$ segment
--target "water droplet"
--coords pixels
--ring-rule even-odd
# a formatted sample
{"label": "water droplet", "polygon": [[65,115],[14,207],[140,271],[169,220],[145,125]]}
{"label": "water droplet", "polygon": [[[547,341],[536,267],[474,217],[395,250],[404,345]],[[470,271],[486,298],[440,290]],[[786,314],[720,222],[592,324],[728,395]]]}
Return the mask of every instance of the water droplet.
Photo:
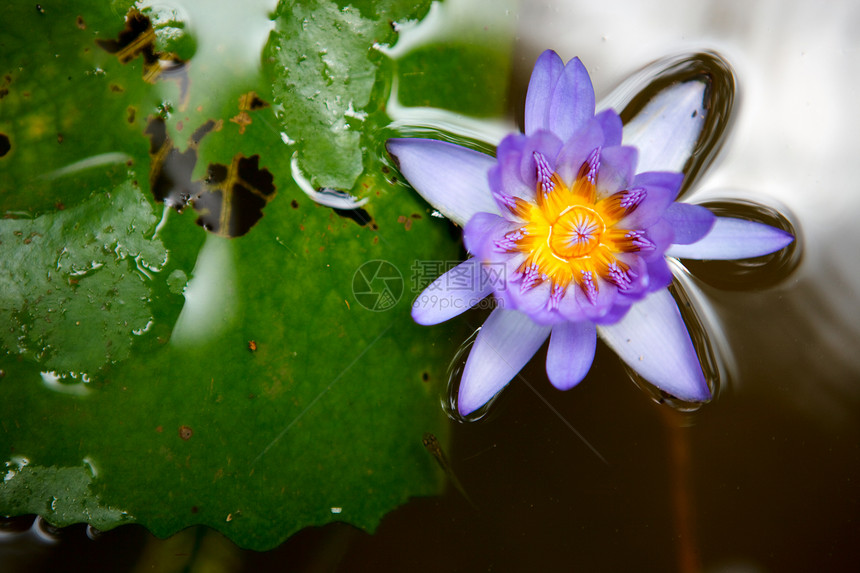
{"label": "water droplet", "polygon": [[38,540],[46,544],[54,544],[60,541],[61,530],[45,521],[41,516],[37,516],[32,525],[30,531],[35,537]]}
{"label": "water droplet", "polygon": [[84,464],[90,471],[92,478],[94,479],[98,477],[98,470],[91,457],[87,456],[82,459]]}
{"label": "water droplet", "polygon": [[[87,385],[90,379],[88,375],[84,373],[64,373],[60,374],[54,371],[45,371],[40,373],[44,386],[49,389],[65,394],[80,396],[85,396],[89,394],[90,390]],[[80,375],[80,381],[77,380]]]}
{"label": "water droplet", "polygon": [[148,332],[155,322],[151,318],[146,324],[146,325],[141,328],[132,330],[132,335],[140,336]]}
{"label": "water droplet", "polygon": [[104,532],[88,524],[86,528],[86,534],[89,539],[96,541],[104,535]]}
{"label": "water droplet", "polygon": [[14,478],[18,473],[20,471],[30,463],[28,458],[21,456],[12,456],[9,460],[5,462],[6,472],[3,479],[4,482],[8,481]]}

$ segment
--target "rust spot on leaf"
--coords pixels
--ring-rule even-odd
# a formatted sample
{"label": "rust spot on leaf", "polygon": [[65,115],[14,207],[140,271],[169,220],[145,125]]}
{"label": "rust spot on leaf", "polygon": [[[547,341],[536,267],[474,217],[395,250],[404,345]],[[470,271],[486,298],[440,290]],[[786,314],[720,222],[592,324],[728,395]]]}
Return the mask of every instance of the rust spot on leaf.
{"label": "rust spot on leaf", "polygon": [[247,125],[251,125],[252,121],[248,111],[255,111],[269,106],[269,104],[263,100],[253,91],[239,96],[239,113],[229,120],[239,126],[239,133],[243,134]]}
{"label": "rust spot on leaf", "polygon": [[231,122],[236,123],[239,127],[239,133],[244,134],[246,126],[252,123],[250,116],[246,111],[243,111],[238,114],[230,119]]}
{"label": "rust spot on leaf", "polygon": [[181,439],[187,441],[193,436],[193,432],[192,428],[186,425],[179,426],[179,435]]}

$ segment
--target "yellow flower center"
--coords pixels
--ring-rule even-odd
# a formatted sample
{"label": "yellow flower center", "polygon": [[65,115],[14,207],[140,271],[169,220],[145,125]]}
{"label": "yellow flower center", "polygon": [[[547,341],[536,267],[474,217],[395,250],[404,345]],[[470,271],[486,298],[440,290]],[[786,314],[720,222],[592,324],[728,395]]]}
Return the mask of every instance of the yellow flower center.
{"label": "yellow flower center", "polygon": [[618,254],[637,252],[655,247],[641,231],[616,228],[616,224],[637,207],[646,196],[645,189],[624,190],[600,199],[597,195],[596,180],[599,169],[599,149],[596,149],[582,166],[573,182],[568,186],[557,173],[551,171],[544,157],[538,153],[534,153],[537,164],[537,186],[535,203],[514,196],[508,203],[509,210],[525,223],[518,229],[508,234],[497,245],[510,252],[518,252],[528,255],[518,270],[523,276],[522,289],[530,288],[545,280],[551,281],[553,297],[559,298],[571,282],[578,284],[592,301],[598,290],[598,277],[614,284],[622,290],[630,284],[635,275],[628,264],[618,258]]}
{"label": "yellow flower center", "polygon": [[600,243],[602,235],[606,229],[602,218],[594,209],[584,206],[579,205],[575,206],[569,206],[559,214],[557,219],[550,226],[547,241],[547,245],[555,257],[564,262],[568,262],[572,259],[588,256]]}

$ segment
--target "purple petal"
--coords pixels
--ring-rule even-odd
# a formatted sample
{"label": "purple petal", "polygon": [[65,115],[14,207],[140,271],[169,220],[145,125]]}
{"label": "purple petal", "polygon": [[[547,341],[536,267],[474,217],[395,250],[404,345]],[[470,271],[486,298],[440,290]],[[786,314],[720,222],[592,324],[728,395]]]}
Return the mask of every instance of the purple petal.
{"label": "purple petal", "polygon": [[639,229],[649,227],[662,218],[667,208],[674,200],[677,195],[684,177],[682,173],[666,172],[644,172],[636,175],[630,185],[630,189],[644,189],[646,193],[645,199],[638,205],[636,209],[622,219],[617,225],[623,228]]}
{"label": "purple petal", "polygon": [[580,288],[575,283],[571,283],[567,288],[565,293],[559,302],[558,307],[558,313],[565,321],[574,322],[588,321],[589,319],[584,310],[580,305],[577,296],[577,292]]}
{"label": "purple petal", "polygon": [[564,63],[557,53],[551,50],[545,50],[537,60],[529,84],[525,103],[524,124],[524,131],[527,135],[531,135],[535,132],[542,129],[549,129],[549,112],[552,95],[559,78],[564,70]]}
{"label": "purple petal", "polygon": [[594,117],[595,107],[595,97],[593,88],[589,75],[579,58],[574,58],[568,62],[555,87],[549,109],[548,128],[564,141],[569,139],[586,125],[588,121]]}
{"label": "purple petal", "polygon": [[519,134],[510,135],[501,142],[497,149],[497,162],[489,171],[488,178],[490,188],[498,202],[500,196],[520,197],[528,201],[534,201],[536,181],[536,167],[534,157],[534,152],[538,152],[551,160],[555,158],[561,148],[561,141],[551,132],[543,130],[529,137]]}
{"label": "purple petal", "polygon": [[[619,260],[625,263],[629,267],[628,276],[631,280],[629,284],[624,288],[618,290],[619,296],[630,299],[629,305],[632,301],[639,300],[649,291],[650,279],[649,277],[648,264],[638,253],[622,253],[618,255]],[[600,322],[605,323],[611,322],[600,319]],[[659,260],[663,260],[662,256]]]}
{"label": "purple petal", "polygon": [[707,111],[704,106],[706,91],[706,84],[698,79],[677,84],[667,88],[655,97],[631,120],[625,125],[623,141],[625,145],[634,145],[640,149],[639,169],[643,171],[681,171],[695,150],[703,128]]}
{"label": "purple petal", "polygon": [[672,245],[674,237],[674,233],[670,224],[664,219],[660,219],[653,225],[647,228],[646,237],[653,245],[653,249],[647,250],[643,249],[637,253],[643,260],[647,261],[660,260],[664,259],[666,250]]}
{"label": "purple petal", "polygon": [[600,157],[600,170],[597,180],[597,185],[601,197],[605,197],[623,189],[628,188],[635,175],[638,153],[637,148],[625,146],[605,147],[602,151]]}
{"label": "purple petal", "polygon": [[642,171],[641,169],[634,179],[632,186],[636,187],[640,186],[645,187],[660,187],[665,189],[671,194],[671,200],[674,200],[679,191],[684,178],[684,174],[679,172],[655,171]]}
{"label": "purple petal", "polygon": [[562,142],[554,133],[547,131],[541,131],[527,138],[523,148],[523,152],[519,160],[520,178],[528,187],[534,189],[536,185],[536,166],[534,158],[534,152],[539,152],[552,163],[552,158],[557,156],[562,147]]}
{"label": "purple petal", "polygon": [[779,250],[790,244],[795,239],[792,235],[782,230],[762,223],[729,217],[717,217],[710,232],[697,242],[689,245],[673,245],[665,252],[669,256],[692,259],[715,260],[745,259],[765,255]]}
{"label": "purple petal", "polygon": [[653,293],[632,306],[629,312],[618,323],[611,325],[599,325],[597,329],[600,336],[629,366],[652,384],[678,398],[689,401],[707,401],[711,395],[695,350],[676,304],[666,288]]}
{"label": "purple petal", "polygon": [[495,287],[495,292],[501,306],[506,309],[519,311],[527,315],[537,324],[548,325],[563,321],[562,317],[547,304],[551,294],[549,281],[543,281],[531,287],[523,288],[523,275],[517,272],[525,259],[525,255],[518,253],[504,253],[494,252],[484,259],[486,265],[494,274],[502,277],[503,281]]}
{"label": "purple petal", "polygon": [[466,363],[460,384],[458,398],[458,409],[461,415],[467,415],[482,406],[511,381],[540,347],[550,333],[550,327],[537,325],[522,313],[498,308],[491,313],[479,332]]}
{"label": "purple petal", "polygon": [[578,174],[581,166],[595,149],[604,145],[604,133],[597,121],[590,121],[576,137],[567,141],[558,153],[555,165],[556,171],[566,184],[571,185]]}
{"label": "purple petal", "polygon": [[[573,282],[567,287],[565,294],[558,303],[558,316],[569,322],[578,322],[583,321],[600,322],[611,313],[622,292],[616,285],[597,276],[597,292],[592,291],[590,295],[579,285]],[[639,271],[633,281],[633,287],[642,290],[640,284],[646,280],[647,276],[645,263],[637,256],[632,258]]]}
{"label": "purple petal", "polygon": [[568,288],[566,297],[573,297],[581,309],[584,315],[590,320],[595,320],[607,314],[611,309],[617,297],[618,289],[615,285],[596,276],[596,291],[592,291],[591,294],[586,294],[582,287],[571,284]]}
{"label": "purple petal", "polygon": [[711,211],[702,206],[683,203],[672,203],[664,213],[664,219],[669,222],[674,232],[673,243],[686,245],[698,241],[708,234],[714,225],[716,217]]}
{"label": "purple petal", "polygon": [[608,109],[596,114],[595,119],[602,129],[604,136],[604,145],[608,147],[621,145],[622,140],[623,126],[620,116],[612,109]]}
{"label": "purple petal", "polygon": [[496,161],[493,157],[450,143],[427,139],[412,138],[408,139],[389,139],[385,146],[397,164],[399,169],[410,184],[435,208],[456,223],[462,226],[477,212],[500,213],[499,209],[490,192],[487,174]]}
{"label": "purple petal", "polygon": [[649,281],[648,288],[649,292],[654,292],[669,286],[673,282],[674,276],[665,258],[662,257],[649,261],[647,265]]}
{"label": "purple petal", "polygon": [[466,224],[463,231],[464,245],[469,253],[484,259],[488,259],[488,252],[495,250],[494,242],[503,238],[505,233],[515,229],[519,226],[498,215],[483,212],[475,214]]}
{"label": "purple petal", "polygon": [[[488,175],[490,188],[498,202],[505,197],[519,197],[528,201],[534,201],[535,195],[534,185],[529,185],[524,182],[521,176],[520,166],[527,141],[527,137],[521,134],[516,134],[505,137],[498,146],[496,152],[497,163],[490,169]],[[508,210],[500,203],[499,208],[504,212]]]}
{"label": "purple petal", "polygon": [[605,316],[598,320],[594,321],[596,325],[606,324],[607,325],[611,325],[616,323],[622,319],[630,309],[631,304],[636,301],[626,300],[622,297],[619,297],[616,304],[613,307]]}
{"label": "purple petal", "polygon": [[417,297],[412,306],[412,316],[416,323],[424,325],[431,325],[446,321],[464,312],[482,300],[492,292],[492,283],[484,272],[480,260],[472,258],[465,261],[436,279]]}
{"label": "purple petal", "polygon": [[546,369],[551,383],[560,390],[568,390],[580,382],[588,372],[593,362],[596,346],[596,330],[594,324],[590,322],[566,322],[553,326],[547,356]]}

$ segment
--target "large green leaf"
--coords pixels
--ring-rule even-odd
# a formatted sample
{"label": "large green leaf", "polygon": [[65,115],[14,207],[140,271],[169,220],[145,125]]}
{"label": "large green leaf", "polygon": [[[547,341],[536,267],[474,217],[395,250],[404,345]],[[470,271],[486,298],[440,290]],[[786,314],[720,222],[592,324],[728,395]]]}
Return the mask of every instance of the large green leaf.
{"label": "large green leaf", "polygon": [[[447,363],[461,334],[431,344],[409,317],[414,261],[457,259],[460,251],[448,228],[385,164],[386,101],[396,72],[407,95],[424,89],[408,82],[410,66],[435,66],[501,94],[507,82],[508,27],[456,48],[446,41],[396,65],[380,48],[398,41],[395,22],[417,21],[428,12],[427,0],[390,0],[383,2],[281,2],[270,22],[265,4],[189,1],[172,10],[120,2],[84,8],[16,1],[2,9],[0,40],[0,133],[10,146],[0,159],[0,450],[5,462],[0,490],[0,515],[37,513],[59,526],[83,521],[105,529],[136,521],[161,537],[198,522],[215,528],[246,548],[269,549],[300,528],[341,519],[372,531],[383,514],[410,497],[438,492],[443,478],[421,441],[427,431],[445,441],[448,423],[439,405]],[[499,114],[502,103],[462,97],[461,82],[435,84],[432,104],[484,116]],[[332,187],[369,199],[363,210],[346,213],[313,202],[292,175],[319,187]]]}

